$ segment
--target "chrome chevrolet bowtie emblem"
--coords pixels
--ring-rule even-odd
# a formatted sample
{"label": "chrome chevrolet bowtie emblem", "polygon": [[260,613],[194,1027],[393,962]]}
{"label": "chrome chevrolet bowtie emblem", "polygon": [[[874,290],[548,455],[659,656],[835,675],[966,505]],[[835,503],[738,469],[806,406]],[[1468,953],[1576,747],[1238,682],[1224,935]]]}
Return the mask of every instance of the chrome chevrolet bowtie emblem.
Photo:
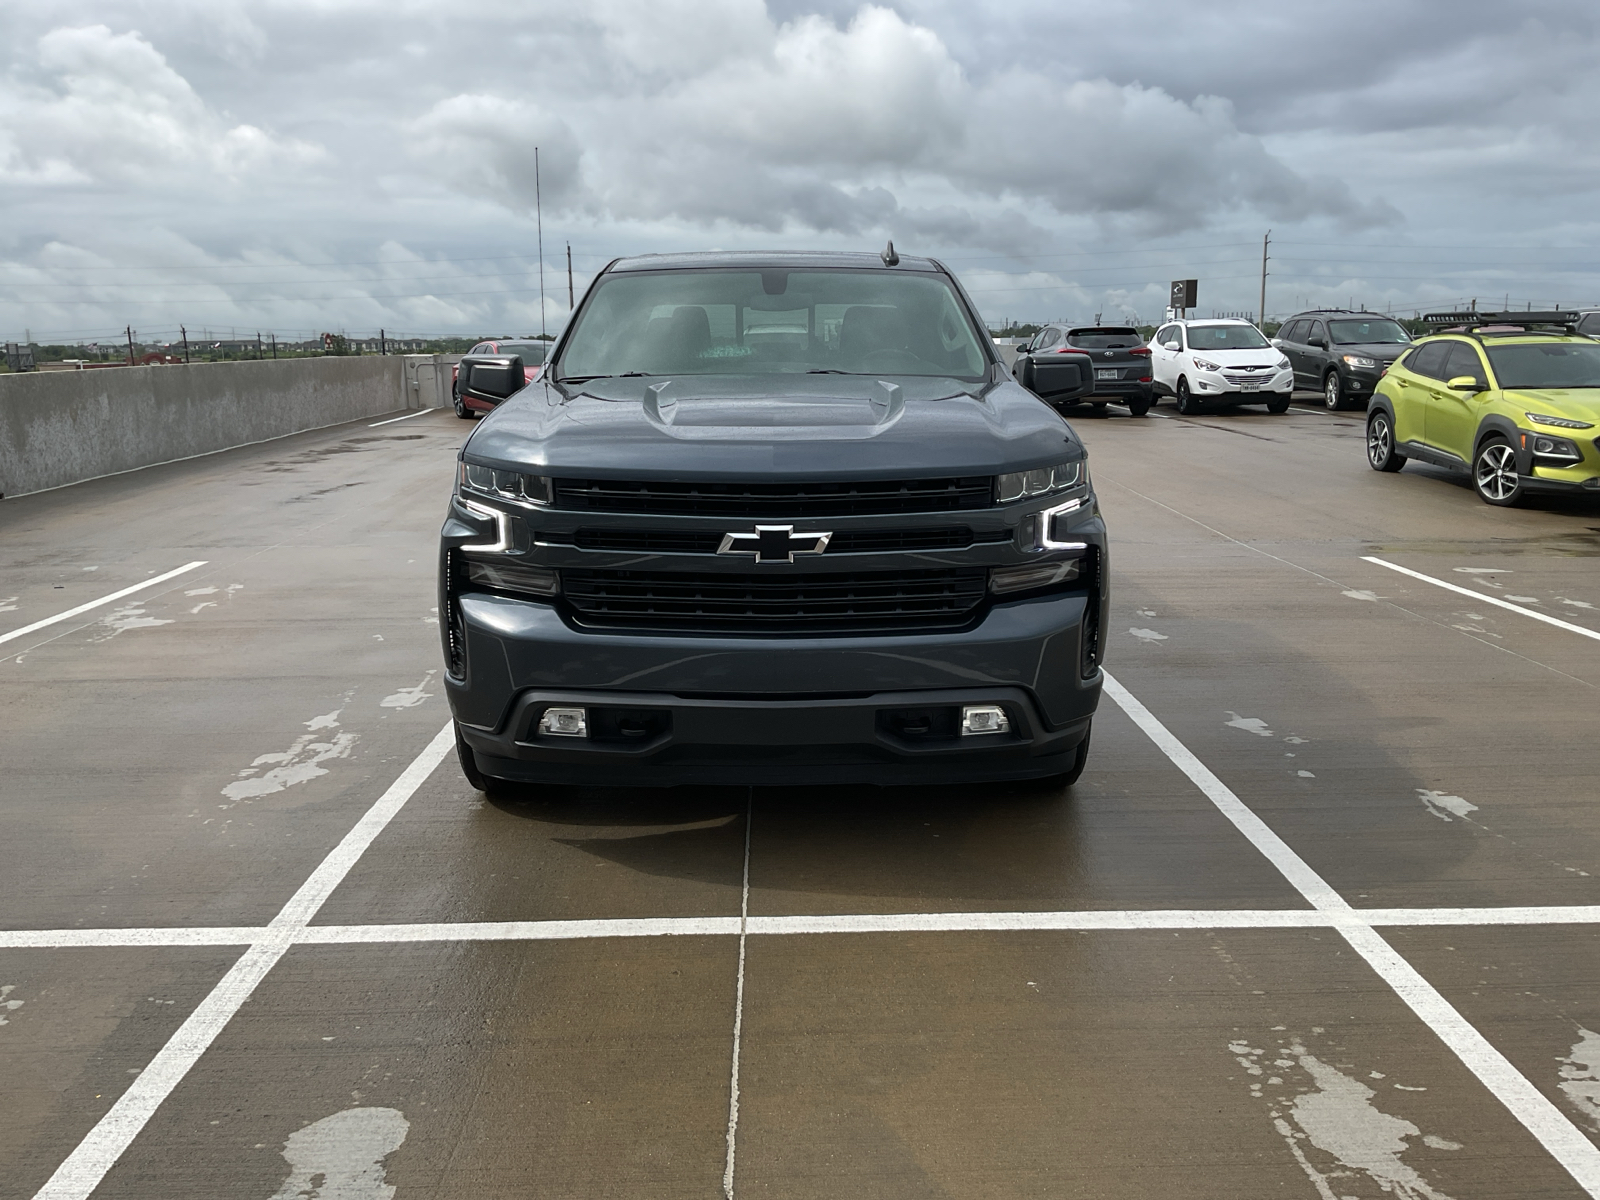
{"label": "chrome chevrolet bowtie emblem", "polygon": [[795,533],[793,525],[757,525],[753,533],[726,533],[718,549],[717,554],[730,555],[753,555],[757,563],[793,562],[796,554],[819,554],[824,551],[831,537],[831,532],[813,532]]}

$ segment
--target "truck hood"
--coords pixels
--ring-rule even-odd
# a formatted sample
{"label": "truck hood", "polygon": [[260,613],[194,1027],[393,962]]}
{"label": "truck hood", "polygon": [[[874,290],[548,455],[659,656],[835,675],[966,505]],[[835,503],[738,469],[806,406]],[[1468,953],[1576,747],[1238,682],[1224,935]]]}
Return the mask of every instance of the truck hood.
{"label": "truck hood", "polygon": [[612,377],[574,386],[537,381],[499,406],[477,426],[462,450],[465,457],[484,464],[556,476],[628,478],[912,478],[929,475],[979,475],[1043,465],[1082,455],[1081,443],[1058,414],[1014,382],[974,384],[946,378],[821,376]]}

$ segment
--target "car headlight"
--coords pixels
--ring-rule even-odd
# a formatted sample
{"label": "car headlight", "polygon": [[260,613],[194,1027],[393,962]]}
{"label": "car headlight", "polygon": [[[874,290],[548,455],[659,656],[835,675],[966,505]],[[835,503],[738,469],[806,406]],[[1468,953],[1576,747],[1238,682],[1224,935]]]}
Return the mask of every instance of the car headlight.
{"label": "car headlight", "polygon": [[1085,460],[1080,459],[1034,470],[1002,474],[996,477],[995,499],[998,504],[1067,491],[1087,482],[1087,469]]}
{"label": "car headlight", "polygon": [[1206,371],[1217,372],[1222,370],[1221,365],[1207,360],[1196,357],[1193,361],[1196,367]]}
{"label": "car headlight", "polygon": [[1528,412],[1526,416],[1529,421],[1540,425],[1571,429],[1589,429],[1594,427],[1591,423],[1560,417]]}
{"label": "car headlight", "polygon": [[1568,439],[1546,434],[1533,433],[1523,435],[1522,439],[1525,446],[1532,451],[1535,457],[1552,459],[1564,462],[1575,462],[1581,460],[1582,455],[1575,444]]}
{"label": "car headlight", "polygon": [[1278,370],[1287,369],[1292,365],[1289,359],[1285,356],[1280,356],[1277,365]]}
{"label": "car headlight", "polygon": [[1377,369],[1380,365],[1376,359],[1367,356],[1346,354],[1341,356],[1344,363],[1352,368],[1370,370]]}
{"label": "car headlight", "polygon": [[551,480],[547,477],[531,475],[461,462],[458,473],[458,489],[463,492],[521,504],[548,505],[552,499]]}
{"label": "car headlight", "polygon": [[526,563],[481,561],[469,558],[465,562],[467,579],[470,583],[496,590],[524,595],[543,596],[555,595],[559,590],[559,577],[553,569]]}

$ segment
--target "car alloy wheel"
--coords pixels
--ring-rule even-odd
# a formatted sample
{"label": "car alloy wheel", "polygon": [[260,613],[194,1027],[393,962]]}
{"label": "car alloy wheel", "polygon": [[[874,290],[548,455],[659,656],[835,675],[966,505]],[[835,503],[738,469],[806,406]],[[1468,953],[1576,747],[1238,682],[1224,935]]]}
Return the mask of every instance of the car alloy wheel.
{"label": "car alloy wheel", "polygon": [[1343,407],[1343,397],[1342,380],[1337,371],[1330,371],[1325,380],[1324,389],[1324,403],[1329,412],[1338,411]]}
{"label": "car alloy wheel", "polygon": [[1513,506],[1521,500],[1523,489],[1517,467],[1515,450],[1503,438],[1495,437],[1487,440],[1479,449],[1473,464],[1473,479],[1476,490],[1484,501],[1494,506]]}
{"label": "car alloy wheel", "polygon": [[472,414],[466,407],[462,398],[458,390],[453,389],[452,392],[454,411],[458,417],[464,419],[470,419]]}
{"label": "car alloy wheel", "polygon": [[1392,472],[1400,470],[1408,460],[1396,452],[1392,422],[1387,412],[1380,410],[1369,419],[1367,429],[1367,453],[1372,469],[1382,472]]}
{"label": "car alloy wheel", "polygon": [[1200,404],[1191,392],[1186,378],[1180,377],[1176,392],[1176,403],[1178,411],[1184,415],[1197,415],[1200,411]]}

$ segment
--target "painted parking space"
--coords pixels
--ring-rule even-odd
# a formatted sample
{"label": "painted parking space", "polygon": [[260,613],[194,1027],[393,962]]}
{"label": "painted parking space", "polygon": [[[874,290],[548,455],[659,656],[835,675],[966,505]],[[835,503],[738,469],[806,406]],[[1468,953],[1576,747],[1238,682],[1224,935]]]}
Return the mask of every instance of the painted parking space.
{"label": "painted parking space", "polygon": [[[1390,533],[1393,480],[1346,468],[1347,431],[1313,415],[1235,433],[1176,421],[1087,423],[1118,573],[1109,666],[1123,690],[1101,707],[1089,771],[1069,794],[1042,788],[522,790],[488,801],[466,787],[441,741],[429,555],[460,423],[435,415],[369,432],[416,439],[373,445],[365,428],[288,440],[160,481],[210,505],[236,595],[166,601],[156,620],[101,642],[82,629],[14,665],[28,689],[4,735],[12,757],[70,764],[13,775],[0,796],[71,872],[9,863],[11,927],[66,931],[14,956],[192,955],[194,978],[139,1049],[154,1071],[120,1135],[93,1136],[94,1110],[30,1127],[5,1160],[77,1162],[50,1195],[156,1195],[184,1189],[284,1197],[331,1185],[458,1194],[790,1194],[867,1188],[881,1194],[1003,1193],[1384,1195],[1595,1194],[1594,1142],[1548,1065],[1540,1006],[1508,989],[1487,1009],[1432,946],[1460,937],[1430,920],[1519,922],[1492,935],[1548,947],[1519,968],[1525,992],[1586,957],[1600,902],[1574,674],[1556,675],[1541,644],[1515,660],[1439,617],[1352,596],[1362,548]],[[47,1035],[24,1002],[0,1036],[3,1063],[90,1061],[115,1039],[68,1004]],[[195,839],[176,820],[185,789],[248,813],[248,832]],[[130,531],[153,519],[151,493],[122,483]],[[100,733],[89,749],[57,719],[85,713]],[[1576,1032],[1559,1070],[1588,1071]],[[62,978],[85,1014],[93,981]]]}

